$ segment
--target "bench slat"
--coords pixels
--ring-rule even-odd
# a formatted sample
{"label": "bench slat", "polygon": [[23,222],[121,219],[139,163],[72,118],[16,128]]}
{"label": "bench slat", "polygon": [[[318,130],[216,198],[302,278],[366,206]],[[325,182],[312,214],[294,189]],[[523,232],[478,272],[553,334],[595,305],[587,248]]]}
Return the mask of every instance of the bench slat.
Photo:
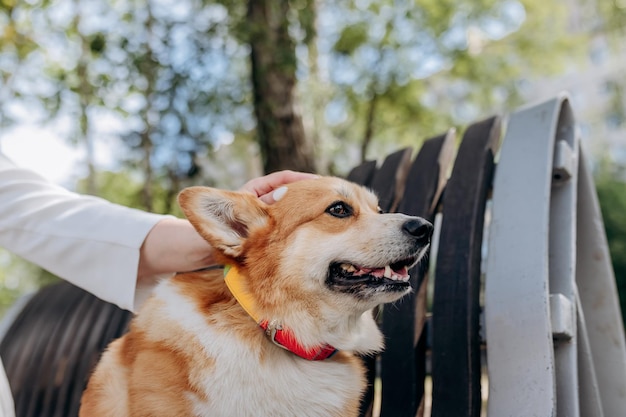
{"label": "bench slat", "polygon": [[[423,398],[425,369],[425,337],[421,337],[425,319],[426,295],[426,283],[424,279],[428,264],[424,262],[411,269],[410,273],[413,292],[394,304],[385,306],[382,316],[382,327],[387,343],[386,349],[381,356],[381,369],[382,391],[381,416],[401,417],[406,416],[414,417]],[[397,211],[411,215],[417,215],[433,221],[436,201],[441,194],[454,150],[454,130],[447,133],[425,141],[413,163],[409,172],[403,197]]]}
{"label": "bench slat", "polygon": [[[36,376],[43,364],[38,361],[42,353],[58,328],[62,328],[63,324],[60,319],[64,318],[65,312],[68,308],[74,309],[76,304],[69,300],[64,301],[67,296],[67,291],[56,291],[51,287],[46,287],[28,302],[36,308],[29,309],[25,308],[14,326],[9,329],[0,349],[0,353],[6,366],[6,372],[12,388],[16,411],[16,415],[23,416],[35,415],[32,411],[29,415],[29,407],[39,391],[39,386]],[[18,344],[10,343],[17,338],[23,338],[22,342]],[[45,299],[49,304],[41,303]],[[60,325],[51,325],[51,323],[60,323]]]}
{"label": "bench slat", "polygon": [[376,171],[376,166],[377,164],[375,160],[370,161],[366,161],[351,170],[347,177],[347,179],[358,184],[364,185],[369,187]]}
{"label": "bench slat", "polygon": [[[27,408],[25,414],[18,411],[18,415],[31,416],[50,415],[51,409],[50,404],[45,399],[51,393],[47,391],[48,381],[55,381],[58,387],[59,381],[59,375],[64,371],[64,365],[69,364],[67,358],[59,355],[60,351],[59,347],[65,340],[74,338],[73,329],[78,325],[76,309],[83,310],[85,303],[84,298],[72,297],[73,288],[64,285],[58,292],[63,294],[63,298],[70,302],[56,302],[48,306],[59,310],[54,319],[50,337],[46,338],[39,336],[42,344],[41,350],[36,357],[37,366],[30,366],[30,378],[32,387],[36,390],[26,400],[24,404]],[[21,406],[16,406],[19,411]],[[80,316],[80,320],[86,318]],[[58,399],[55,394],[54,399]]]}
{"label": "bench slat", "polygon": [[382,210],[386,212],[394,212],[401,198],[405,188],[406,179],[410,168],[412,148],[404,148],[393,153],[386,157],[381,166],[375,174],[369,186],[379,196],[379,204]]}
{"label": "bench slat", "polygon": [[480,308],[479,303],[481,252],[485,207],[492,180],[494,165],[494,157],[500,136],[500,118],[494,117],[470,126],[463,137],[452,173],[443,196],[443,211],[441,232],[436,264],[433,310],[433,350],[432,354],[433,402],[433,416],[450,417],[479,416],[481,407],[480,384],[481,369],[479,323]]}
{"label": "bench slat", "polygon": [[575,417],[580,416],[578,373],[578,338],[576,332],[576,292],[575,279],[576,257],[576,211],[578,171],[578,148],[579,142],[576,133],[574,116],[568,99],[564,98],[560,106],[554,137],[549,138],[547,145],[554,147],[551,176],[549,232],[549,289],[551,302],[558,299],[565,313],[564,318],[571,314],[572,332],[565,337],[555,334],[563,329],[556,328],[553,318],[559,318],[551,309],[551,319],[555,358],[557,411],[559,416]]}
{"label": "bench slat", "polygon": [[485,316],[488,353],[489,396],[488,416],[556,416],[555,368],[550,313],[548,280],[549,262],[549,204],[551,192],[555,132],[563,98],[558,98],[536,106],[523,109],[511,115],[502,148],[494,185],[492,217],[489,238],[485,287]]}
{"label": "bench slat", "polygon": [[[123,310],[112,304],[106,303],[93,297],[91,301],[97,300],[101,305],[96,317],[91,321],[93,328],[87,335],[82,336],[85,340],[82,346],[75,344],[76,349],[82,349],[82,360],[75,365],[73,369],[67,372],[61,385],[67,388],[67,402],[63,408],[57,406],[54,417],[61,417],[69,415],[77,415],[81,404],[74,399],[81,398],[89,378],[101,355],[104,350],[112,340],[119,337],[127,331],[127,325],[133,315],[129,311]],[[68,355],[81,355],[77,351]]]}
{"label": "bench slat", "polygon": [[593,381],[581,375],[581,415],[601,416],[593,408],[599,394],[601,400],[604,416],[609,417],[623,416],[626,409],[626,339],[620,309],[616,284],[605,233],[601,226],[602,217],[592,175],[581,149],[579,164],[577,225],[578,241],[585,243],[577,245],[576,281],[580,298],[580,312],[584,311],[585,334],[580,336],[588,345],[597,381],[597,386],[590,385]]}

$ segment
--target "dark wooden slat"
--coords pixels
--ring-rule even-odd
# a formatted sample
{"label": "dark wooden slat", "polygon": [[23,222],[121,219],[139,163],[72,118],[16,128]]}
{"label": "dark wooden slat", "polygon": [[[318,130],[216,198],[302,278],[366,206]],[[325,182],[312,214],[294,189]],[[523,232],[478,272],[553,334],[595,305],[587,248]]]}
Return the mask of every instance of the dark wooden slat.
{"label": "dark wooden slat", "polygon": [[354,182],[358,184],[366,186],[370,186],[372,180],[375,174],[376,170],[376,161],[367,161],[352,169],[346,178],[350,181]]}
{"label": "dark wooden slat", "polygon": [[[41,304],[32,301],[37,298],[46,298],[51,295],[50,291],[42,289],[32,297],[20,312],[12,323],[0,344],[0,354],[3,359],[6,373],[10,380],[13,375],[13,380],[18,382],[23,379],[19,374],[18,370],[21,369],[21,361],[24,360],[24,347],[13,342],[17,339],[26,339],[33,333],[28,330],[33,326],[32,317],[41,317],[40,311],[44,308]],[[13,391],[15,397],[15,388]]]}
{"label": "dark wooden slat", "polygon": [[30,416],[45,416],[48,409],[45,403],[45,398],[47,394],[47,381],[51,379],[55,379],[58,372],[58,367],[64,363],[60,363],[57,353],[59,346],[68,333],[67,329],[73,326],[72,316],[79,302],[79,298],[73,296],[74,291],[70,288],[58,288],[58,286],[65,286],[65,284],[57,284],[55,291],[62,294],[57,303],[51,304],[48,300],[47,305],[48,310],[58,310],[58,313],[51,315],[45,315],[48,321],[47,325],[51,330],[50,337],[44,339],[43,352],[32,358],[29,365],[31,369],[31,377],[29,377],[30,383],[36,390],[30,395],[28,409],[25,415]]}
{"label": "dark wooden slat", "polygon": [[89,307],[82,311],[77,310],[76,314],[83,317],[73,330],[74,340],[64,353],[63,359],[68,361],[73,365],[68,367],[64,374],[58,389],[58,402],[52,415],[56,417],[64,416],[73,417],[77,416],[79,401],[86,384],[88,368],[94,365],[94,354],[97,358],[101,352],[93,352],[98,343],[93,343],[102,336],[94,332],[94,324],[98,323],[99,316],[106,303],[86,292],[85,297],[89,302]]}
{"label": "dark wooden slat", "polygon": [[[73,416],[77,416],[83,391],[86,387],[89,378],[103,351],[113,339],[119,337],[127,331],[127,325],[132,317],[131,313],[98,299],[94,299],[100,306],[101,313],[97,320],[97,324],[85,339],[84,351],[83,358],[75,364],[73,373],[68,375],[63,384],[69,386],[67,404],[63,414],[58,408],[54,417]],[[111,333],[108,324],[115,324],[116,333]]]}
{"label": "dark wooden slat", "polygon": [[500,137],[500,118],[494,117],[470,126],[463,137],[451,177],[448,182],[443,200],[443,217],[437,261],[433,310],[433,350],[432,354],[433,378],[433,417],[465,416],[478,417],[481,409],[480,381],[481,370],[480,357],[479,316],[480,267],[485,205],[492,180],[494,165],[493,159]]}
{"label": "dark wooden slat", "polygon": [[52,360],[54,366],[52,376],[40,382],[45,385],[45,390],[42,400],[42,414],[45,410],[45,416],[53,416],[58,403],[63,401],[59,397],[59,392],[65,376],[76,363],[83,360],[83,356],[73,357],[69,357],[68,354],[73,344],[78,343],[77,339],[81,335],[77,335],[74,330],[79,327],[81,322],[85,320],[84,313],[88,307],[92,305],[93,301],[89,295],[84,291],[68,283],[58,284],[67,287],[70,294],[67,299],[77,300],[78,304],[73,309],[70,316],[65,323],[65,328],[61,335],[60,339],[55,345]]}
{"label": "dark wooden slat", "polygon": [[404,190],[407,176],[410,168],[412,148],[404,148],[393,153],[387,156],[379,169],[375,174],[369,187],[378,194],[380,207],[387,212],[394,211],[402,197]]}
{"label": "dark wooden slat", "polygon": [[[58,361],[57,374],[53,380],[48,381],[48,389],[51,401],[46,411],[48,416],[58,417],[63,416],[73,417],[77,416],[79,402],[86,383],[77,374],[76,370],[88,362],[93,351],[87,342],[93,337],[97,337],[97,333],[102,330],[102,320],[107,318],[109,312],[107,304],[88,293],[84,292],[76,295],[82,298],[81,306],[74,311],[72,330],[66,332],[65,344],[58,346]],[[72,413],[67,411],[76,403],[76,411]],[[75,393],[76,387],[80,387],[80,392]]]}
{"label": "dark wooden slat", "polygon": [[79,288],[64,281],[39,290],[27,303],[7,332],[0,346],[0,352],[7,367],[7,372],[15,400],[16,413],[17,417],[77,417],[81,396],[92,368],[108,342],[124,333],[131,314],[99,299]]}
{"label": "dark wooden slat", "polygon": [[[55,304],[45,301],[48,309],[56,308],[56,305],[66,302],[75,303],[71,316],[64,327],[61,331],[65,334],[63,338],[69,342],[57,347],[62,352],[54,372],[63,375],[69,371],[74,361],[82,359],[81,351],[76,352],[67,347],[80,342],[80,337],[83,336],[84,329],[90,328],[93,318],[94,312],[91,308],[93,305],[92,301],[87,293],[80,291],[75,287],[68,287],[67,297],[59,298]],[[34,403],[41,406],[47,389],[53,388],[58,390],[57,401],[66,401],[62,379],[56,382],[54,387],[48,387],[45,381],[36,380],[32,378],[30,384],[37,387],[37,391],[29,398],[25,401],[24,406]],[[18,416],[39,417],[51,416],[50,410],[38,409],[32,414],[22,414],[20,411],[21,404],[16,404]],[[30,374],[36,375],[38,368],[42,364],[38,361],[33,361],[30,365]],[[53,289],[58,290],[64,289],[69,284],[63,283]],[[48,320],[52,320],[56,321],[57,319],[48,317]],[[41,357],[40,353],[34,357]],[[33,410],[29,407],[29,412]]]}
{"label": "dark wooden slat", "polygon": [[375,389],[374,385],[377,374],[376,364],[377,362],[377,356],[365,356],[361,358],[366,369],[367,388],[362,397],[360,407],[360,417],[371,417],[373,410],[373,404],[375,393]]}
{"label": "dark wooden slat", "polygon": [[[427,268],[427,261],[410,270],[411,284],[415,291],[396,303],[384,307],[382,327],[387,343],[381,358],[382,397],[381,416],[393,417],[415,416],[424,392],[423,378],[425,373],[425,343],[416,348],[422,332],[425,315],[425,285],[422,285]],[[452,160],[455,133],[451,131],[447,133],[425,141],[409,172],[403,198],[397,210],[405,214],[421,216],[433,222],[435,206],[434,202],[441,194],[445,181],[445,177]],[[420,309],[416,311],[419,303]],[[420,297],[422,302],[418,303]]]}
{"label": "dark wooden slat", "polygon": [[[68,343],[64,346],[59,360],[60,364],[56,381],[54,395],[57,401],[56,409],[60,406],[64,406],[68,401],[67,394],[69,388],[67,385],[67,375],[72,373],[74,365],[78,362],[84,360],[85,351],[83,348],[84,339],[90,330],[97,313],[92,296],[86,292],[82,292],[74,295],[81,300],[80,304],[74,311],[76,319],[72,327],[67,329],[68,335]],[[54,416],[54,408],[46,411],[48,416]],[[69,417],[74,417],[67,414],[63,414]],[[70,381],[71,385],[75,381]]]}
{"label": "dark wooden slat", "polygon": [[[404,183],[410,164],[410,157],[412,150],[409,148],[404,148],[389,155],[384,161],[379,169],[374,172],[369,186],[379,197],[379,203],[381,208],[385,211],[389,211],[397,200],[395,193],[399,189],[404,189]],[[362,399],[361,404],[360,416],[363,417],[371,416],[374,396],[374,383],[377,375],[376,368],[377,356],[363,357],[364,366],[366,366],[367,372],[368,387]],[[373,314],[377,314],[376,310]]]}
{"label": "dark wooden slat", "polygon": [[[17,416],[28,416],[29,406],[38,389],[38,385],[34,383],[39,371],[39,364],[38,359],[46,348],[47,342],[52,336],[56,326],[51,326],[49,320],[56,321],[63,313],[65,306],[59,303],[65,296],[65,292],[56,292],[50,288],[45,288],[30,299],[28,304],[32,304],[34,308],[24,308],[18,320],[20,326],[12,326],[3,341],[1,352],[5,365],[7,363],[6,371],[12,390]],[[47,300],[50,304],[43,302]]]}

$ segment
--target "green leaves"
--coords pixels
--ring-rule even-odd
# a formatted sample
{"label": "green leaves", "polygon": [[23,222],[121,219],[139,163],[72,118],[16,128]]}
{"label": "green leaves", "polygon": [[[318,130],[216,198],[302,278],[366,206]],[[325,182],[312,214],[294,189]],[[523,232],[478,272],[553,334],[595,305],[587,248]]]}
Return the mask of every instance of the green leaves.
{"label": "green leaves", "polygon": [[106,44],[106,36],[102,33],[98,33],[90,37],[89,44],[89,49],[93,54],[98,55],[104,52]]}
{"label": "green leaves", "polygon": [[334,45],[334,51],[340,54],[346,55],[350,55],[367,41],[368,37],[368,26],[366,22],[358,22],[344,27],[340,34],[339,38]]}

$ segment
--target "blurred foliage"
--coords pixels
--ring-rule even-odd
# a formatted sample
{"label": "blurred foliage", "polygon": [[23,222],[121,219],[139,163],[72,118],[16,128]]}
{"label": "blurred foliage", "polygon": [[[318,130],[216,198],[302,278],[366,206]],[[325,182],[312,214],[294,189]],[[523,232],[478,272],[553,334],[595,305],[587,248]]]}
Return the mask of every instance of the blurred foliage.
{"label": "blurred foliage", "polygon": [[[0,122],[6,126],[26,119],[51,126],[62,124],[60,135],[88,147],[86,164],[94,164],[93,144],[103,133],[123,139],[119,157],[124,167],[144,177],[143,206],[152,209],[154,186],[174,187],[197,180],[198,160],[213,152],[215,147],[235,141],[250,142],[254,135],[248,43],[256,28],[248,22],[247,0],[154,0],[150,1],[60,0],[30,0],[26,2],[4,2],[0,12],[0,21],[7,23],[0,44],[0,71],[5,87],[0,95]],[[354,0],[339,2],[316,0],[290,0],[288,4],[291,38],[298,57],[298,92],[308,136],[314,138],[322,171],[342,174],[360,158],[371,157],[391,147],[414,144],[453,125],[460,125],[491,112],[505,110],[520,103],[516,88],[521,78],[557,71],[586,44],[566,33],[566,7],[560,3],[529,0],[436,1],[432,0]],[[92,178],[89,192],[98,193]],[[209,173],[218,182],[221,173]],[[232,162],[241,164],[247,154]]]}
{"label": "blurred foliage", "polygon": [[608,79],[605,83],[605,88],[610,95],[610,99],[608,105],[609,108],[605,115],[606,123],[615,129],[624,126],[626,123],[626,79],[616,77],[613,79]]}
{"label": "blurred foliage", "polygon": [[[99,191],[99,197],[111,202],[125,206],[135,208],[142,210],[147,210],[143,203],[142,195],[143,183],[135,177],[125,172],[102,171],[98,173],[96,179]],[[154,188],[154,201],[152,207],[152,212],[162,214],[171,214],[180,217],[184,217],[182,211],[176,201],[177,193],[170,193],[168,189],[161,185]],[[86,193],[88,185],[84,179],[77,184],[77,192],[81,192]]]}
{"label": "blurred foliage", "polygon": [[328,6],[327,14],[344,15],[348,24],[331,29],[335,39],[332,60],[337,69],[330,74],[337,87],[333,99],[342,111],[341,121],[336,124],[337,137],[363,143],[371,134],[376,138],[363,157],[378,155],[390,144],[414,144],[425,138],[441,133],[451,125],[464,125],[491,112],[506,111],[520,104],[518,89],[520,80],[539,74],[550,75],[562,70],[570,58],[583,55],[585,42],[582,38],[567,33],[567,8],[559,3],[536,0],[512,1],[483,0],[470,2],[420,0],[416,1],[353,1],[348,8],[342,5]]}
{"label": "blurred foliage", "polygon": [[48,272],[32,264],[13,256],[9,253],[0,248],[0,319],[15,301],[20,297],[33,292],[40,287],[58,281],[59,278]]}
{"label": "blurred foliage", "polygon": [[[38,122],[56,129],[74,143],[87,146],[87,165],[94,164],[93,143],[102,132],[121,141],[124,149],[119,155],[120,165],[143,177],[142,206],[152,211],[154,187],[173,187],[199,173],[195,159],[239,135],[245,138],[254,126],[249,99],[250,92],[247,80],[247,48],[230,35],[228,12],[223,6],[196,0],[183,0],[175,4],[167,1],[122,1],[62,0],[50,3],[43,0],[33,0],[0,10],[0,21],[8,21],[7,32],[12,38],[3,36],[0,47],[0,68],[4,87],[0,95],[0,119],[4,126],[22,122]],[[97,193],[92,184],[87,190]]]}
{"label": "blurred foliage", "polygon": [[623,42],[623,36],[626,35],[626,1],[622,0],[603,0],[601,1],[597,1],[597,5],[600,11],[600,17],[595,26],[596,32],[605,33],[614,35],[613,41],[618,42]]}

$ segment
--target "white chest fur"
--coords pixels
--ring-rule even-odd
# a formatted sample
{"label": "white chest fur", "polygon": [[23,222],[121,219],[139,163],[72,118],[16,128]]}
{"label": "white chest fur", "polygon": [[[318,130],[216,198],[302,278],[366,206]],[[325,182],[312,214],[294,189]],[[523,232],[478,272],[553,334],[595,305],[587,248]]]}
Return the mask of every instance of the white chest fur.
{"label": "white chest fur", "polygon": [[189,334],[193,334],[199,345],[206,360],[207,366],[190,368],[190,379],[201,393],[187,393],[197,416],[234,416],[238,417],[259,416],[283,416],[326,417],[341,414],[347,403],[359,398],[362,378],[360,368],[352,363],[331,358],[323,361],[307,361],[277,347],[270,346],[261,353],[259,346],[248,344],[238,335],[210,326],[206,317],[196,310],[193,302],[179,293],[173,285],[165,283],[157,288],[156,295],[161,313]]}
{"label": "white chest fur", "polygon": [[[311,416],[327,417],[340,414],[349,398],[358,398],[360,391],[360,377],[350,365],[329,360],[321,362],[308,362],[291,354],[277,355],[260,364],[243,349],[232,348],[221,358],[213,374],[208,375],[204,383],[207,401],[195,400],[195,410],[199,416]],[[232,383],[224,383],[227,379]]]}

